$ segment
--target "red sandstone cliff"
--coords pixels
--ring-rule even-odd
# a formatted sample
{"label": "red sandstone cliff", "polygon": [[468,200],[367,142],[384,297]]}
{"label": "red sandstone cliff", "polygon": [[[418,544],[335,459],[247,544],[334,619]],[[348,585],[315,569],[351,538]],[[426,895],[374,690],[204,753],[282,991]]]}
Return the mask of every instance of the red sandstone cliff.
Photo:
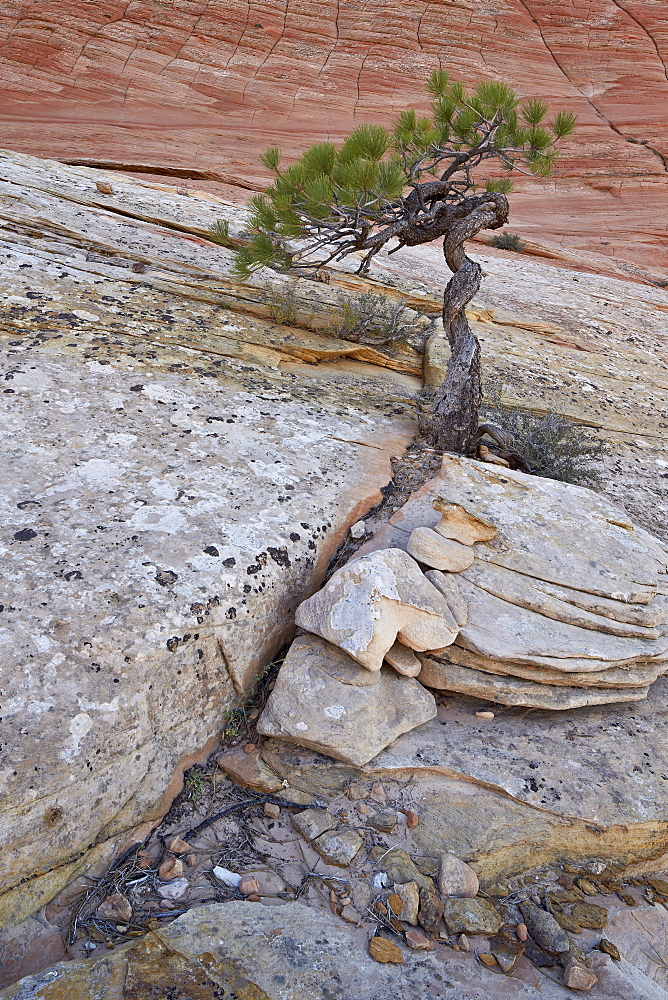
{"label": "red sandstone cliff", "polygon": [[157,172],[174,167],[261,182],[257,152],[276,141],[290,155],[321,136],[337,139],[357,120],[386,120],[407,102],[421,102],[423,79],[439,64],[461,79],[504,78],[523,95],[540,95],[580,116],[581,127],[565,151],[556,179],[549,182],[521,181],[512,204],[511,228],[524,234],[644,264],[657,274],[668,272],[668,7],[665,0],[419,0],[262,0],[5,0],[0,7],[0,145],[44,155],[150,165]]}

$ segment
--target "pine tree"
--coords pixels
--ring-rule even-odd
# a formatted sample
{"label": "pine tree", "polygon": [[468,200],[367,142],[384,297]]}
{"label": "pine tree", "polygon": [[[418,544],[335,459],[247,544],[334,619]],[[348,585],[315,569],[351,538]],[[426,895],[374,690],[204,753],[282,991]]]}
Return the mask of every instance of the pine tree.
{"label": "pine tree", "polygon": [[[538,99],[521,103],[514,92],[502,82],[482,82],[471,93],[442,71],[435,71],[427,82],[432,115],[421,117],[412,108],[401,112],[390,130],[382,126],[363,124],[352,131],[338,148],[329,142],[314,144],[296,162],[282,169],[279,148],[268,149],[260,160],[275,176],[265,193],[252,198],[251,242],[236,253],[235,271],[242,280],[258,269],[314,268],[358,252],[362,255],[358,273],[366,273],[374,256],[390,242],[390,252],[443,238],[444,258],[453,275],[444,291],[443,320],[451,351],[446,378],[429,403],[429,416],[423,428],[430,442],[447,451],[466,452],[476,434],[481,397],[480,348],[466,320],[465,307],[481,286],[481,267],[465,255],[463,244],[482,229],[498,229],[507,222],[512,170],[548,177],[557,157],[556,143],[575,129],[575,115],[560,111],[545,125],[548,107]],[[505,176],[481,178],[486,162],[492,160]]]}

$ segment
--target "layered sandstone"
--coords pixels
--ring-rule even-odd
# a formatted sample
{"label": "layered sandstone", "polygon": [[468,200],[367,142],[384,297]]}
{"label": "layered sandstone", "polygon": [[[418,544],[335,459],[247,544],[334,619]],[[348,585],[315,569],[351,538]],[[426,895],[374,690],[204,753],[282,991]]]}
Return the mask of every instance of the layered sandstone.
{"label": "layered sandstone", "polygon": [[605,256],[644,266],[642,274],[654,281],[664,281],[668,267],[665,220],[668,203],[668,130],[664,111],[668,103],[668,21],[663,0],[578,0],[567,6],[544,0],[487,0],[481,3],[405,0],[399,5],[377,0],[362,5],[303,0],[264,3],[155,0],[76,2],[72,0],[9,0],[0,10],[0,86],[3,92],[2,143],[11,148],[73,160],[106,162],[124,169],[173,174],[220,189],[230,182],[253,188],[265,179],[256,159],[260,150],[276,142],[292,157],[306,144],[327,137],[337,140],[359,120],[386,121],[408,102],[422,102],[422,80],[439,65],[465,81],[500,77],[514,84],[521,95],[537,95],[580,116],[580,129],[567,146],[555,180],[548,183],[521,178],[512,205],[512,228],[535,241],[604,255],[595,267],[605,270]]}

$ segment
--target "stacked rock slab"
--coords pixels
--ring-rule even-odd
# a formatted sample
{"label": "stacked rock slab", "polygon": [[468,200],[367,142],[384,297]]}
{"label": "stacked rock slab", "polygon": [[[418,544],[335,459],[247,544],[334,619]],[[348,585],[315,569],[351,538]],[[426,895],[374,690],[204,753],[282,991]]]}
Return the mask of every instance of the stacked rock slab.
{"label": "stacked rock slab", "polygon": [[[444,579],[458,587],[468,615],[453,645],[421,658],[424,666],[419,678],[426,686],[460,692],[503,704],[558,709],[643,699],[655,679],[668,670],[668,555],[659,541],[635,526],[605,498],[583,488],[462,459],[446,458],[439,478],[430,484],[430,493],[412,503],[422,507],[427,499],[440,512],[439,495],[496,527],[496,534],[475,544],[475,560],[452,580],[451,574],[428,572],[426,577],[438,587]],[[433,527],[439,533],[445,515]]]}
{"label": "stacked rock slab", "polygon": [[351,763],[364,764],[397,737],[435,716],[435,702],[424,688],[452,691],[503,704],[557,710],[644,699],[655,679],[668,671],[668,555],[662,545],[604,498],[589,490],[472,461],[445,457],[440,476],[410,502],[317,593],[298,608],[296,622],[309,633],[294,642],[259,724],[259,731],[299,743]]}

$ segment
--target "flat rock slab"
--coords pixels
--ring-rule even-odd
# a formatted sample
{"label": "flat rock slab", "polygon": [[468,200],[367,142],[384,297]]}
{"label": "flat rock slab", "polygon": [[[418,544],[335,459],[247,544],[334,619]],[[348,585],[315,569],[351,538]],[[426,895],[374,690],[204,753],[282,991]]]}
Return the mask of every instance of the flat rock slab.
{"label": "flat rock slab", "polygon": [[[193,228],[169,215],[180,195],[122,179],[115,201],[96,191],[97,173],[28,157],[0,154],[4,233],[0,251],[5,295],[0,323],[2,445],[5,462],[0,512],[3,749],[13,764],[0,773],[0,927],[22,919],[60,891],[92,843],[125,836],[141,822],[158,819],[181,786],[181,771],[205,755],[221,728],[227,705],[292,636],[294,608],[313,590],[348,527],[378,501],[391,473],[390,461],[413,437],[412,397],[419,380],[344,356],[347,346],[320,335],[288,330],[256,314],[261,289],[240,289],[228,275],[229,253],[198,237],[223,210],[219,200],[193,194],[182,202]],[[315,366],[299,353],[307,340]]]}
{"label": "flat rock slab", "polygon": [[317,796],[326,772],[329,789],[342,791],[351,781],[406,780],[409,776],[416,790],[413,801],[420,823],[410,832],[424,854],[435,857],[449,850],[472,866],[484,882],[557,860],[599,857],[612,865],[611,872],[627,864],[642,862],[660,869],[668,849],[668,742],[665,737],[668,679],[662,678],[653,685],[646,700],[634,704],[574,709],[558,713],[512,709],[497,710],[494,720],[478,719],[475,714],[486,703],[450,694],[447,707],[440,707],[437,719],[403,736],[362,769],[353,769],[275,740],[263,745],[263,755],[274,771],[294,786]]}
{"label": "flat rock slab", "polygon": [[[368,953],[368,929],[353,930],[336,916],[294,902],[272,907],[236,901],[196,908],[135,944],[126,945],[95,960],[63,963],[0,992],[3,1000],[121,1000],[129,996],[154,996],[156,986],[162,995],[214,996],[221,987],[243,1000],[328,1000],[353,997],[357,1000],[414,1000],[415,996],[454,1000],[479,1000],[482,996],[502,1000],[568,1000],[572,993],[521,958],[508,979],[480,965],[473,954],[457,953],[441,945],[426,954],[398,944],[403,962],[378,963]],[[614,969],[610,959],[602,954],[594,967],[600,982],[586,995],[592,1000],[666,1000],[668,993],[627,962],[624,969]]]}

